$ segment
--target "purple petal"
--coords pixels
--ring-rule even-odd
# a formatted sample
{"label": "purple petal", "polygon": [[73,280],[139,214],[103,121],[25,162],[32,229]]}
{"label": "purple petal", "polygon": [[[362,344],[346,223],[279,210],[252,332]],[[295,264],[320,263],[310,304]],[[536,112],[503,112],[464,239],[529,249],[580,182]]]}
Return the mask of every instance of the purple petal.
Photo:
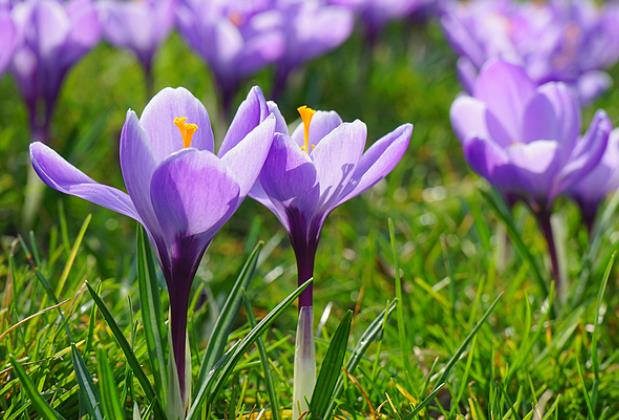
{"label": "purple petal", "polygon": [[259,87],[254,86],[250,91],[246,99],[241,103],[218,152],[218,156],[223,156],[232,149],[263,121],[269,116],[269,110],[262,92]]}
{"label": "purple petal", "polygon": [[504,150],[494,143],[490,141],[479,138],[472,138],[464,143],[464,154],[467,161],[473,170],[481,176],[488,180],[493,186],[504,192],[513,191],[518,184],[515,178],[515,172]]}
{"label": "purple petal", "polygon": [[553,192],[555,196],[560,194],[587,175],[600,161],[606,149],[608,143],[608,139],[612,125],[606,113],[598,110],[587,132],[580,141],[578,141],[569,162],[562,169],[557,184]]}
{"label": "purple petal", "polygon": [[612,83],[612,78],[606,73],[602,71],[589,71],[580,76],[577,83],[577,88],[580,99],[584,104],[588,104],[611,87]]}
{"label": "purple petal", "polygon": [[[202,243],[208,243],[225,222],[229,219],[239,205],[239,186],[227,172],[220,160],[209,151],[201,151],[189,147],[172,155],[159,166],[153,175],[150,189],[151,199],[156,216],[169,246],[185,238],[193,238]],[[175,250],[168,250],[173,255]]]}
{"label": "purple petal", "polygon": [[367,134],[366,125],[362,122],[358,120],[351,123],[344,123],[333,130],[323,138],[312,152],[310,156],[313,160],[320,189],[320,201],[319,206],[324,209],[329,209],[339,197],[350,180],[363,153]]}
{"label": "purple petal", "polygon": [[275,116],[276,122],[275,128],[275,132],[288,135],[288,128],[286,122],[281,113],[276,103],[272,101],[268,101],[267,104],[269,111]]}
{"label": "purple petal", "polygon": [[482,100],[507,130],[513,141],[517,141],[520,136],[521,121],[527,104],[535,92],[535,86],[521,67],[502,61],[493,61],[483,66],[475,85],[475,97]]}
{"label": "purple petal", "polygon": [[40,142],[35,142],[30,145],[30,157],[34,169],[42,180],[49,186],[63,193],[76,196],[98,205],[128,216],[139,222],[142,222],[129,196],[125,193],[117,189],[97,183],[65,160],[53,150]]}
{"label": "purple petal", "polygon": [[554,198],[552,191],[557,173],[561,170],[560,147],[558,141],[546,140],[542,140],[529,143],[518,143],[513,145],[506,150],[511,163],[515,168],[522,192],[531,195],[534,199],[545,201]]}
{"label": "purple petal", "polygon": [[0,75],[2,74],[10,61],[17,41],[17,29],[9,14],[2,11],[0,11]]}
{"label": "purple petal", "polygon": [[154,232],[158,230],[158,226],[150,198],[150,188],[152,176],[157,166],[158,162],[156,162],[149,144],[149,139],[145,131],[141,126],[136,114],[130,110],[127,114],[125,122],[121,133],[120,146],[120,160],[121,168],[126,188],[141,218],[148,227],[150,231]]}
{"label": "purple petal", "polygon": [[460,57],[457,62],[457,72],[458,78],[465,92],[472,95],[474,91],[475,82],[477,78],[478,74],[477,68],[474,65],[470,60],[464,57]]}
{"label": "purple petal", "polygon": [[240,188],[240,195],[241,199],[245,197],[251,189],[260,173],[269,152],[273,139],[275,131],[275,117],[271,115],[250,132],[233,148],[221,158],[222,162],[238,184]]}
{"label": "purple petal", "polygon": [[296,208],[306,215],[312,216],[318,201],[319,193],[316,170],[308,154],[301,150],[298,145],[287,136],[277,133],[275,137],[259,178],[259,187],[252,191],[252,197],[263,202],[265,197],[260,193],[264,192],[277,210],[276,215],[285,221],[285,208]]}
{"label": "purple petal", "polygon": [[[323,138],[336,128],[342,124],[342,121],[339,115],[334,111],[317,111],[311,120],[309,130],[309,141],[310,145],[317,146]],[[291,135],[292,139],[300,146],[304,144],[304,128],[302,123],[300,123]]]}
{"label": "purple petal", "polygon": [[474,137],[478,137],[487,139],[490,138],[488,131],[486,120],[487,109],[485,104],[477,99],[467,96],[462,95],[457,98],[451,106],[450,115],[451,123],[454,131],[462,143],[469,139]]}
{"label": "purple petal", "polygon": [[176,117],[187,117],[187,123],[194,123],[198,125],[198,129],[194,135],[191,145],[194,149],[214,151],[214,143],[212,131],[208,114],[201,102],[197,99],[185,88],[180,87],[175,89],[171,88],[165,88],[152,98],[143,111],[140,121],[149,138],[149,143],[154,160],[159,163],[172,153],[183,148],[183,142],[177,126],[173,123]]}
{"label": "purple petal", "polygon": [[373,186],[391,172],[399,162],[408,148],[413,131],[413,126],[410,124],[406,124],[399,127],[390,133],[384,136],[375,143],[364,153],[356,167],[352,179],[351,186],[354,186],[350,192],[346,192],[344,196],[338,204],[362,193]]}

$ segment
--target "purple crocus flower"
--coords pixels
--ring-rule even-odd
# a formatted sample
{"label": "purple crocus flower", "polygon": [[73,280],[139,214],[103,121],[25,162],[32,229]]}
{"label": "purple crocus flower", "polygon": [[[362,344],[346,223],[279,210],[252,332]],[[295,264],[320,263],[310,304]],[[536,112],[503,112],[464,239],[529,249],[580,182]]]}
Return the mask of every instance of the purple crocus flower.
{"label": "purple crocus flower", "polygon": [[[269,104],[277,118],[277,131],[263,169],[250,195],[273,212],[287,231],[296,257],[299,284],[303,283],[313,275],[315,257],[322,227],[328,215],[341,204],[369,189],[388,174],[402,158],[408,146],[413,130],[412,124],[405,124],[380,139],[364,153],[366,138],[366,125],[358,120],[351,123],[344,123],[336,112],[315,111],[306,107],[299,107],[302,123],[288,136],[285,122],[274,104]],[[297,353],[295,357],[295,386],[293,408],[293,418],[297,418],[306,406],[305,400],[311,398],[315,377],[315,367],[312,320],[313,292],[311,284],[299,297],[299,321],[297,333]]]}
{"label": "purple crocus flower", "polygon": [[28,0],[13,6],[12,17],[17,26],[20,37],[19,47],[15,52],[11,66],[11,71],[16,79],[29,112],[31,133],[34,139],[49,142],[49,127],[58,95],[64,80],[70,68],[98,42],[100,37],[100,26],[95,8],[89,0],[73,0],[65,3],[54,0]]}
{"label": "purple crocus flower", "polygon": [[300,65],[341,45],[351,34],[354,24],[354,16],[351,10],[345,7],[327,4],[324,0],[279,0],[278,8],[281,13],[281,29],[284,35],[285,43],[285,48],[282,55],[277,62],[277,70],[275,76],[273,92],[274,97],[280,96],[285,86],[286,81],[290,73]]}
{"label": "purple crocus flower", "polygon": [[0,75],[3,74],[12,57],[14,51],[17,45],[18,37],[17,28],[8,12],[0,10]]}
{"label": "purple crocus flower", "polygon": [[616,192],[619,188],[619,129],[615,129],[611,133],[609,137],[607,149],[599,163],[586,177],[575,184],[568,191],[568,195],[572,197],[579,205],[584,222],[590,232],[592,231],[599,206],[609,193]]}
{"label": "purple crocus flower", "polygon": [[588,102],[608,88],[612,80],[602,70],[616,61],[618,49],[613,45],[613,38],[604,24],[604,16],[591,1],[572,2],[554,1],[542,3],[523,3],[506,0],[478,0],[465,3],[453,2],[445,8],[441,22],[450,44],[460,56],[458,71],[465,88],[470,89],[476,74],[487,60],[494,58],[504,59],[523,66],[531,78],[538,84],[554,81],[566,82],[578,90],[580,100]]}
{"label": "purple crocus flower", "polygon": [[208,113],[202,104],[185,88],[164,88],[150,101],[139,119],[134,111],[129,110],[121,133],[120,144],[120,163],[127,193],[96,182],[66,161],[53,150],[40,142],[33,143],[29,149],[34,170],[46,184],[61,192],[79,197],[132,218],[144,226],[157,252],[170,295],[171,333],[174,358],[183,397],[185,392],[185,362],[187,311],[191,285],[201,257],[217,232],[236,210],[256,181],[271,146],[276,121],[269,111],[260,89],[255,86],[240,106],[218,153],[214,153],[214,142]]}
{"label": "purple crocus flower", "polygon": [[485,178],[511,202],[522,200],[532,209],[549,243],[555,278],[558,283],[558,269],[550,224],[550,215],[554,199],[571,188],[575,183],[590,173],[600,160],[606,148],[611,123],[604,112],[599,111],[594,118],[587,133],[580,139],[581,125],[579,103],[571,88],[562,83],[551,82],[538,87],[522,68],[504,61],[494,61],[485,65],[475,83],[472,96],[463,95],[456,99],[451,109],[451,122],[456,133],[463,145],[465,156],[472,169]]}
{"label": "purple crocus flower", "polygon": [[221,108],[224,114],[228,112],[235,94],[242,82],[266,66],[276,61],[281,55],[285,47],[283,36],[280,29],[281,23],[280,15],[272,6],[270,1],[246,2],[242,0],[183,0],[178,11],[178,28],[188,45],[207,62],[211,70],[220,95]]}
{"label": "purple crocus flower", "polygon": [[150,90],[152,86],[151,76],[153,57],[172,29],[175,19],[175,10],[176,0],[150,0],[135,2],[130,2],[114,0],[105,0],[98,4],[105,39],[115,46],[129,50],[134,53],[140,62],[145,72]]}

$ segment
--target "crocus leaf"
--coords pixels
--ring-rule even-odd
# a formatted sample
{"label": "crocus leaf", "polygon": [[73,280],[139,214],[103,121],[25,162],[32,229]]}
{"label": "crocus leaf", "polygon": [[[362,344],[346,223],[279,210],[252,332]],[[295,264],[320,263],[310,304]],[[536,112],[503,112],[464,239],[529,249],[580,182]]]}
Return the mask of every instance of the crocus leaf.
{"label": "crocus leaf", "polygon": [[31,399],[32,405],[43,419],[48,420],[62,419],[63,417],[56,412],[45,400],[39,393],[22,366],[11,356],[11,363],[15,372],[28,396]]}
{"label": "crocus leaf", "polygon": [[491,194],[483,190],[480,190],[483,196],[499,218],[505,225],[508,231],[510,237],[519,253],[528,264],[536,281],[544,295],[548,297],[549,291],[538,265],[529,248],[525,245],[509,211],[501,199],[497,194]]}
{"label": "crocus leaf", "polygon": [[157,283],[155,267],[152,252],[144,230],[141,226],[138,230],[137,241],[137,272],[142,318],[151,367],[152,367],[155,384],[155,389],[160,390],[159,401],[165,401],[166,396],[161,394],[167,389],[167,379],[165,373],[165,369],[164,344],[162,340],[162,326],[161,313],[159,301],[159,288]]}
{"label": "crocus leaf", "polygon": [[71,343],[71,356],[75,370],[77,380],[79,384],[80,392],[86,404],[86,406],[91,417],[97,420],[104,420],[104,418],[100,408],[100,396],[95,386],[91,375],[82,357],[74,343]]}
{"label": "crocus leaf", "polygon": [[99,391],[100,391],[103,413],[107,419],[117,419],[121,420],[125,418],[124,412],[122,407],[122,403],[119,397],[110,363],[105,350],[99,348],[97,352],[99,384]]}
{"label": "crocus leaf", "polygon": [[[346,370],[351,374],[353,373],[370,345],[382,331],[386,322],[390,315],[396,309],[397,299],[388,304],[387,308],[380,313],[365,330],[352,352],[351,356],[346,365]],[[336,401],[343,389],[343,382],[341,377],[337,383],[330,399],[329,405],[322,418],[332,418],[332,413],[336,406]]]}
{"label": "crocus leaf", "polygon": [[297,288],[283,300],[266,316],[241,340],[225,354],[221,360],[209,371],[205,381],[198,383],[198,389],[193,403],[187,416],[188,419],[196,419],[200,417],[199,410],[208,395],[210,401],[214,400],[224,383],[244,353],[265,331],[295,300],[302,292],[307,287],[313,282],[313,278],[311,278]]}
{"label": "crocus leaf", "polygon": [[111,330],[115,338],[122,350],[132,371],[145,393],[148,400],[154,403],[154,410],[157,417],[163,418],[163,410],[152,386],[141,367],[130,345],[120,329],[114,320],[111,314],[105,304],[90,284],[86,283],[88,289],[92,297]]}
{"label": "crocus leaf", "polygon": [[342,371],[342,367],[346,353],[348,340],[352,321],[352,311],[349,310],[339,325],[332,338],[325,356],[323,360],[310,403],[311,418],[323,419],[328,408]]}
{"label": "crocus leaf", "polygon": [[224,351],[232,325],[236,317],[242,301],[242,290],[247,290],[250,281],[254,274],[257,262],[263,243],[259,242],[252,251],[242,267],[223,307],[223,309],[216,321],[207,345],[201,365],[197,383],[200,384],[204,382],[209,372],[221,357]]}

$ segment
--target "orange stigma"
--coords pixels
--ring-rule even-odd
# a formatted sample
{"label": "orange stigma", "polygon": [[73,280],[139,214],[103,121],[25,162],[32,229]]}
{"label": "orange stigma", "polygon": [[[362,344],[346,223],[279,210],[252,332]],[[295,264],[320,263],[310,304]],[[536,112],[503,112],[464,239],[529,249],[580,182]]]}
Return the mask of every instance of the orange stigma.
{"label": "orange stigma", "polygon": [[[315,110],[304,105],[297,109],[303,123],[304,129],[304,143],[300,148],[309,154],[310,149],[309,136],[309,130],[311,121],[313,117],[316,112]],[[312,145],[312,149],[316,146]]]}
{"label": "orange stigma", "polygon": [[183,142],[183,147],[187,148],[191,146],[193,136],[198,129],[198,125],[193,123],[186,123],[188,117],[174,117],[174,123],[178,128],[182,138]]}

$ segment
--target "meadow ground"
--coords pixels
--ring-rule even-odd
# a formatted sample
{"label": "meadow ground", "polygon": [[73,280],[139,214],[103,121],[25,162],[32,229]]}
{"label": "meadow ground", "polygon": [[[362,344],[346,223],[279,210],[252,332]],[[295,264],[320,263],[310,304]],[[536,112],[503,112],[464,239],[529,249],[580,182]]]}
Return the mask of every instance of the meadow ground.
{"label": "meadow ground", "polygon": [[[513,219],[516,237],[481,191],[489,191],[487,184],[468,169],[449,123],[449,106],[460,90],[454,72],[455,59],[436,24],[411,28],[399,24],[389,28],[370,55],[358,33],[340,49],[312,63],[293,78],[278,106],[292,122],[298,105],[337,110],[345,120],[365,120],[372,140],[407,121],[416,124],[410,151],[384,183],[333,212],[323,232],[315,272],[315,316],[318,327],[317,356],[319,367],[335,329],[349,308],[354,311],[350,349],[371,321],[396,297],[396,274],[401,274],[402,298],[377,343],[371,345],[356,371],[345,380],[345,389],[339,400],[338,414],[354,418],[411,418],[413,409],[438,383],[443,369],[492,302],[502,293],[497,305],[448,373],[446,384],[418,415],[481,418],[619,418],[619,298],[616,266],[604,291],[603,275],[619,240],[618,219],[612,210],[590,243],[574,205],[561,200],[556,217],[568,281],[560,295],[548,301],[545,289],[551,284],[544,240],[526,208],[516,207]],[[32,401],[18,380],[9,361],[10,354],[20,362],[45,400],[69,419],[84,411],[64,323],[35,274],[38,268],[56,292],[73,338],[97,383],[98,351],[104,350],[112,365],[113,376],[129,414],[135,401],[144,409],[144,393],[131,376],[125,357],[85,287],[86,280],[97,289],[148,373],[148,358],[139,304],[135,264],[135,222],[46,188],[43,203],[30,230],[21,221],[28,169],[26,113],[11,77],[0,80],[0,230],[3,234],[0,261],[0,412],[5,420],[33,416]],[[118,161],[118,135],[128,107],[140,112],[147,100],[140,70],[131,55],[100,45],[69,74],[55,116],[51,142],[60,153],[96,179],[123,186]],[[200,266],[194,287],[189,333],[195,373],[211,327],[248,252],[258,240],[266,242],[256,273],[247,291],[255,316],[260,319],[296,286],[294,257],[284,233],[270,212],[248,199],[215,240]],[[232,418],[271,407],[258,351],[252,346],[212,405],[212,418]],[[215,98],[207,69],[175,34],[160,52],[155,65],[155,87],[184,86],[203,100],[214,115]],[[281,412],[291,403],[296,308],[290,307],[263,336]],[[619,87],[615,87],[585,111],[585,121],[601,106],[619,123]],[[250,330],[246,309],[238,315],[230,345]],[[269,90],[271,72],[263,71],[253,82]],[[90,213],[92,217],[80,244],[80,228]],[[222,124],[214,123],[215,136],[222,136]],[[167,293],[161,289],[162,308],[167,308]],[[393,223],[393,239],[389,234],[389,218]],[[534,273],[538,266],[543,282]]]}

